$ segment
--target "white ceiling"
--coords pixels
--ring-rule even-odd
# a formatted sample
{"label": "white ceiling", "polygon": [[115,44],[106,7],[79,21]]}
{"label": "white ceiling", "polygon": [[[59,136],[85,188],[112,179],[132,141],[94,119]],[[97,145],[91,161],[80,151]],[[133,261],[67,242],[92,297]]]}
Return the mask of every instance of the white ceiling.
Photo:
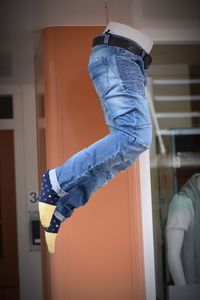
{"label": "white ceiling", "polygon": [[143,0],[143,14],[145,18],[150,19],[158,19],[177,20],[175,19],[182,20],[200,20],[200,1],[198,0],[147,0]]}
{"label": "white ceiling", "polygon": [[[33,82],[34,75],[33,72],[33,61],[34,53],[37,43],[40,30],[45,27],[51,25],[102,25],[106,24],[105,13],[105,1],[99,0],[75,0],[71,1],[65,0],[0,0],[0,84],[11,83],[18,83],[26,81]],[[123,23],[131,24],[131,13],[130,6],[132,1],[128,0],[114,0],[111,4],[109,0],[109,19],[113,19]]]}
{"label": "white ceiling", "polygon": [[[105,1],[103,0],[41,0],[1,0],[0,5],[0,84],[11,83],[23,83],[21,82],[33,83],[34,79],[33,57],[41,28],[51,25],[106,25],[105,12]],[[159,28],[171,28],[176,23],[180,27],[187,24],[188,28],[192,25],[199,26],[200,15],[199,0],[125,0],[108,0],[108,13],[109,19],[128,24],[147,31],[151,28],[155,31]]]}

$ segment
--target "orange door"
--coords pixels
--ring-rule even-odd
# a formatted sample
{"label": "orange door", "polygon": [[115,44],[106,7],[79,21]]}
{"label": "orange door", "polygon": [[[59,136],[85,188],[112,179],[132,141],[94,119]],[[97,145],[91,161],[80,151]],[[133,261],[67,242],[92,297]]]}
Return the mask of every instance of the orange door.
{"label": "orange door", "polygon": [[16,213],[15,185],[14,160],[14,145],[13,130],[0,130],[0,198],[0,299],[2,300],[19,299],[19,289],[18,266],[17,234]]}
{"label": "orange door", "polygon": [[[110,183],[94,193],[88,204],[81,208],[77,209],[71,218],[64,222],[58,235],[55,254],[50,256],[50,266],[48,258],[45,242],[43,248],[45,300],[49,299],[58,300],[144,300],[143,256],[141,228],[141,221],[138,164],[121,173]],[[38,115],[38,141],[40,170],[44,168],[42,146],[44,142],[41,138],[41,108],[44,99],[45,125],[46,135],[45,139],[47,168],[53,168],[62,163],[72,155],[108,134],[108,129],[105,124],[98,98],[90,80],[87,70],[88,61],[93,37],[103,31],[102,27],[77,26],[73,27],[61,27],[50,27],[43,30],[40,43],[36,57],[36,84]]]}

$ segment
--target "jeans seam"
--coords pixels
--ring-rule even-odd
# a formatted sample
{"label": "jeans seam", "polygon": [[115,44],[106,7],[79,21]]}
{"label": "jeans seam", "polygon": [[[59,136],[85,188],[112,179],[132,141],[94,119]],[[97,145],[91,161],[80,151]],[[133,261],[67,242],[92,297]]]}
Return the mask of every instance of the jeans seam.
{"label": "jeans seam", "polygon": [[58,182],[57,176],[56,173],[56,169],[51,169],[49,172],[49,176],[51,184],[53,189],[57,194],[57,195],[61,197],[67,194],[67,192],[66,192],[61,188],[59,183]]}
{"label": "jeans seam", "polygon": [[150,123],[145,123],[147,124],[143,124],[138,126],[136,125],[135,129],[141,129],[145,128],[152,127],[152,124]]}
{"label": "jeans seam", "polygon": [[114,154],[105,160],[100,162],[101,163],[96,164],[93,168],[91,168],[86,171],[80,176],[75,179],[70,183],[68,185],[66,189],[65,187],[66,191],[70,186],[71,185],[73,185],[78,184],[81,179],[88,174],[89,174],[89,172],[93,171],[101,165],[105,163],[110,160],[113,156],[115,156],[131,144],[135,142],[136,139],[135,139],[131,141],[127,141],[129,142],[121,148]]}
{"label": "jeans seam", "polygon": [[[138,74],[138,78],[139,76],[140,78],[133,79],[133,80],[136,84],[138,81],[143,81],[145,87],[145,85],[146,75],[144,74],[143,69],[140,64],[139,62],[138,64],[139,57],[135,56],[137,57],[133,59],[133,57],[129,58],[123,57],[122,59],[122,55],[116,55],[116,64],[118,72],[120,75],[119,68],[119,62],[117,60],[121,59],[125,61],[130,62],[130,61],[136,65],[140,70],[141,74]],[[126,81],[124,81],[121,73],[120,77],[122,84],[123,87],[125,91],[132,93],[138,93],[140,95],[144,96],[145,94],[145,92],[134,91],[134,90],[126,86]]]}

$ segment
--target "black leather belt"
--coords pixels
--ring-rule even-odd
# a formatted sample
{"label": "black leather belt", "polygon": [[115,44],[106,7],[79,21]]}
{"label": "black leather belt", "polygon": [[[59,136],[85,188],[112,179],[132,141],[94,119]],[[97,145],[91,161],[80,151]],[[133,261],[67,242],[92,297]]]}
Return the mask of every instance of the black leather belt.
{"label": "black leather belt", "polygon": [[130,51],[136,55],[142,56],[144,63],[144,68],[147,69],[150,65],[152,61],[152,57],[143,49],[136,44],[136,43],[132,41],[127,39],[120,36],[114,35],[111,34],[106,32],[105,34],[95,37],[93,41],[93,48],[95,45],[108,44],[106,45],[116,46],[124,48],[129,51]]}

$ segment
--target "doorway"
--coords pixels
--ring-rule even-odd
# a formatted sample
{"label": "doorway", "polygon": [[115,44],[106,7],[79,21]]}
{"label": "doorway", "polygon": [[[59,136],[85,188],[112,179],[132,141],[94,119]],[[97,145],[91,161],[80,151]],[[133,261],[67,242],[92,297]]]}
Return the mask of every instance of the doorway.
{"label": "doorway", "polygon": [[17,234],[16,206],[15,174],[14,159],[14,134],[13,130],[0,130],[0,141],[1,139],[0,148],[0,299],[5,300],[13,299],[18,300],[19,298],[19,282],[18,259]]}
{"label": "doorway", "polygon": [[0,98],[0,141],[1,139],[0,148],[0,297],[2,300],[19,299],[19,274],[18,251],[17,224],[16,193],[15,166],[15,145],[14,138],[15,140],[14,125],[14,106],[13,95],[6,93],[1,93]]}

